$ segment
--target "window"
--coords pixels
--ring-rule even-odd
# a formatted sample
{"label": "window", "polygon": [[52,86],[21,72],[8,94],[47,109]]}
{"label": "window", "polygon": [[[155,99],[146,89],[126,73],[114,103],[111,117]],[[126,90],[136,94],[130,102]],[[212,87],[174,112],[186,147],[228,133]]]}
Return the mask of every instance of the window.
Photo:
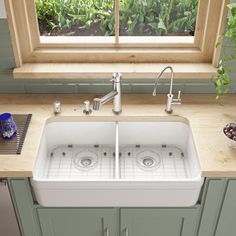
{"label": "window", "polygon": [[[201,68],[198,74],[199,77],[208,77],[214,73],[214,69],[208,66],[211,65],[217,66],[219,58],[220,49],[215,47],[217,41],[224,29],[227,12],[226,6],[227,0],[166,0],[166,4],[158,5],[162,1],[158,0],[99,0],[101,6],[106,5],[108,14],[105,12],[99,12],[99,7],[96,9],[97,13],[84,20],[87,26],[80,23],[78,32],[73,32],[73,24],[76,24],[76,20],[69,22],[72,18],[62,18],[61,22],[51,21],[52,27],[55,31],[45,31],[38,22],[38,18],[43,22],[42,18],[37,16],[36,7],[39,7],[41,0],[23,0],[5,0],[11,33],[13,41],[13,46],[17,67],[21,68],[27,65],[27,70],[31,70],[31,76],[36,78],[47,77],[46,72],[43,76],[43,71],[46,67],[51,73],[55,73],[48,78],[58,78],[63,77],[63,73],[57,74],[56,63],[64,63],[65,67],[69,63],[132,63],[132,65],[139,63],[177,63],[185,63],[195,63],[196,68]],[[57,22],[61,23],[68,24],[67,31],[61,33],[55,30]],[[70,78],[75,78],[79,75],[79,71],[75,70],[76,64],[69,69],[75,72],[69,75]],[[20,70],[15,69],[15,78],[27,77],[25,73],[20,74]],[[73,18],[86,17],[86,7],[81,15],[76,11]],[[181,9],[177,2],[186,2],[187,9]],[[183,71],[178,75],[183,78],[191,76]],[[88,7],[94,7],[95,1],[88,0]],[[44,63],[44,69],[37,67],[37,63]],[[91,71],[88,64],[83,64],[84,68]],[[153,70],[148,64],[146,70]],[[106,71],[106,68],[100,68],[100,70]],[[146,74],[140,73],[140,77]],[[85,1],[78,0],[78,2],[87,2]],[[68,14],[73,15],[70,11]],[[94,17],[91,21],[90,17]],[[79,22],[83,22],[80,18]],[[191,64],[191,68],[195,67]],[[193,75],[190,77],[197,77]],[[54,37],[59,34],[60,36]]]}

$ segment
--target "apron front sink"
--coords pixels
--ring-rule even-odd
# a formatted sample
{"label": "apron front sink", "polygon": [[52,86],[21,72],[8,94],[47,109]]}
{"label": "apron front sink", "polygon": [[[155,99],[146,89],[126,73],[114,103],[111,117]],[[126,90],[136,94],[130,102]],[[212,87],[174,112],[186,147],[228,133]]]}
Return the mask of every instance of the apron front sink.
{"label": "apron front sink", "polygon": [[190,125],[187,119],[180,117],[154,117],[130,118],[121,117],[117,120],[107,122],[92,118],[88,121],[68,117],[60,118],[54,119],[49,119],[45,127],[31,181],[37,201],[43,206],[84,207],[179,207],[192,206],[197,202],[203,181],[199,165]]}

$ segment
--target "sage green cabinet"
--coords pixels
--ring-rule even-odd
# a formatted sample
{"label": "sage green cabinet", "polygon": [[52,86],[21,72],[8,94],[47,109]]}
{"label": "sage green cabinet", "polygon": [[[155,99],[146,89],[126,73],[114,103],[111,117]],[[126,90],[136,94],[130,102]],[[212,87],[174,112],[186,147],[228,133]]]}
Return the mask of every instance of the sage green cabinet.
{"label": "sage green cabinet", "polygon": [[215,179],[208,178],[205,183],[204,190],[205,188],[203,199],[201,218],[199,229],[197,236],[236,236],[236,179],[230,178],[213,178]]}
{"label": "sage green cabinet", "polygon": [[34,203],[32,194],[28,179],[8,179],[8,184],[11,195],[15,210],[17,216],[20,229],[22,236],[42,236],[38,220],[36,209],[37,206]]}
{"label": "sage green cabinet", "polygon": [[206,179],[202,193],[196,206],[183,208],[175,207],[177,208],[58,208],[42,207],[35,201],[33,192],[30,186],[29,179],[25,178],[9,178],[8,183],[21,231],[23,236],[121,236],[236,236],[236,179],[230,178],[208,178]]}
{"label": "sage green cabinet", "polygon": [[160,236],[196,236],[201,208],[201,205],[197,205],[193,207],[181,208],[60,208],[42,207],[34,201],[32,190],[28,179],[9,179],[8,181],[13,199],[17,212],[18,219],[21,226],[22,236]]}
{"label": "sage green cabinet", "polygon": [[129,236],[196,236],[197,227],[198,223],[198,216],[200,213],[200,206],[197,206],[189,208],[146,208],[148,209],[143,208],[137,209],[133,208],[125,209],[121,209],[120,213],[121,221],[121,229],[122,235]]}
{"label": "sage green cabinet", "polygon": [[236,180],[229,180],[228,182],[226,191],[223,203],[222,208],[216,230],[215,236],[235,236],[236,234]]}
{"label": "sage green cabinet", "polygon": [[117,223],[116,214],[116,209],[101,209],[87,208],[69,209],[63,208],[57,209],[43,208],[37,210],[40,224],[42,231],[42,236],[104,236],[108,233],[113,236],[117,235],[116,228]]}
{"label": "sage green cabinet", "polygon": [[[205,181],[204,188],[204,192],[202,198],[202,206],[201,215],[198,233],[197,235],[200,236],[215,236],[215,231],[217,226],[218,220],[220,213],[224,195],[227,184],[227,179],[223,178],[216,179],[218,178],[210,179],[210,178]],[[225,235],[223,236],[227,236],[229,235]]]}
{"label": "sage green cabinet", "polygon": [[[197,222],[200,207],[198,206],[191,208],[144,208],[136,209],[138,208],[104,209],[82,208],[69,209],[63,208],[60,209],[48,208],[37,209],[40,224],[43,236],[106,236],[110,235],[115,236],[121,235],[130,236],[155,236],[159,235],[168,236],[196,236]],[[107,235],[106,228],[109,232]],[[120,225],[118,220],[120,217]],[[115,218],[117,214],[119,217]]]}

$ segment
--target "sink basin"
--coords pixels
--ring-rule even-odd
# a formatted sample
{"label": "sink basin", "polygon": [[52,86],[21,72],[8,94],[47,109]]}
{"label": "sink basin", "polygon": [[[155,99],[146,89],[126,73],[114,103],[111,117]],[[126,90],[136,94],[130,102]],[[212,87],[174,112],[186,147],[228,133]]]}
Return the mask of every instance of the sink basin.
{"label": "sink basin", "polygon": [[68,207],[181,207],[192,206],[197,202],[203,182],[189,122],[184,118],[180,117],[130,118],[121,117],[117,120],[107,122],[100,119],[92,118],[87,121],[68,117],[68,118],[49,119],[45,126],[31,180],[37,201],[43,206]]}

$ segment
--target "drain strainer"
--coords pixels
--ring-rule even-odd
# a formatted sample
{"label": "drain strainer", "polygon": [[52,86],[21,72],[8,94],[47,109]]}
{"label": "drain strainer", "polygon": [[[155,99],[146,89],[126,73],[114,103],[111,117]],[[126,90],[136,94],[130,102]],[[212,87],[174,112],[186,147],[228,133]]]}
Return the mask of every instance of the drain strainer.
{"label": "drain strainer", "polygon": [[73,159],[74,165],[75,167],[79,169],[85,170],[89,170],[95,168],[98,164],[98,158],[97,154],[91,151],[81,151],[76,154],[74,160]]}
{"label": "drain strainer", "polygon": [[86,167],[88,167],[92,165],[92,159],[91,161],[90,157],[85,157],[83,160],[82,158],[80,162],[81,166]]}
{"label": "drain strainer", "polygon": [[148,158],[144,158],[143,161],[143,165],[146,167],[153,167],[155,165],[155,161],[151,158],[153,157],[146,157]]}
{"label": "drain strainer", "polygon": [[160,157],[156,152],[152,151],[142,151],[138,153],[136,157],[136,162],[139,167],[145,170],[151,170],[155,169],[159,167],[161,161]]}

